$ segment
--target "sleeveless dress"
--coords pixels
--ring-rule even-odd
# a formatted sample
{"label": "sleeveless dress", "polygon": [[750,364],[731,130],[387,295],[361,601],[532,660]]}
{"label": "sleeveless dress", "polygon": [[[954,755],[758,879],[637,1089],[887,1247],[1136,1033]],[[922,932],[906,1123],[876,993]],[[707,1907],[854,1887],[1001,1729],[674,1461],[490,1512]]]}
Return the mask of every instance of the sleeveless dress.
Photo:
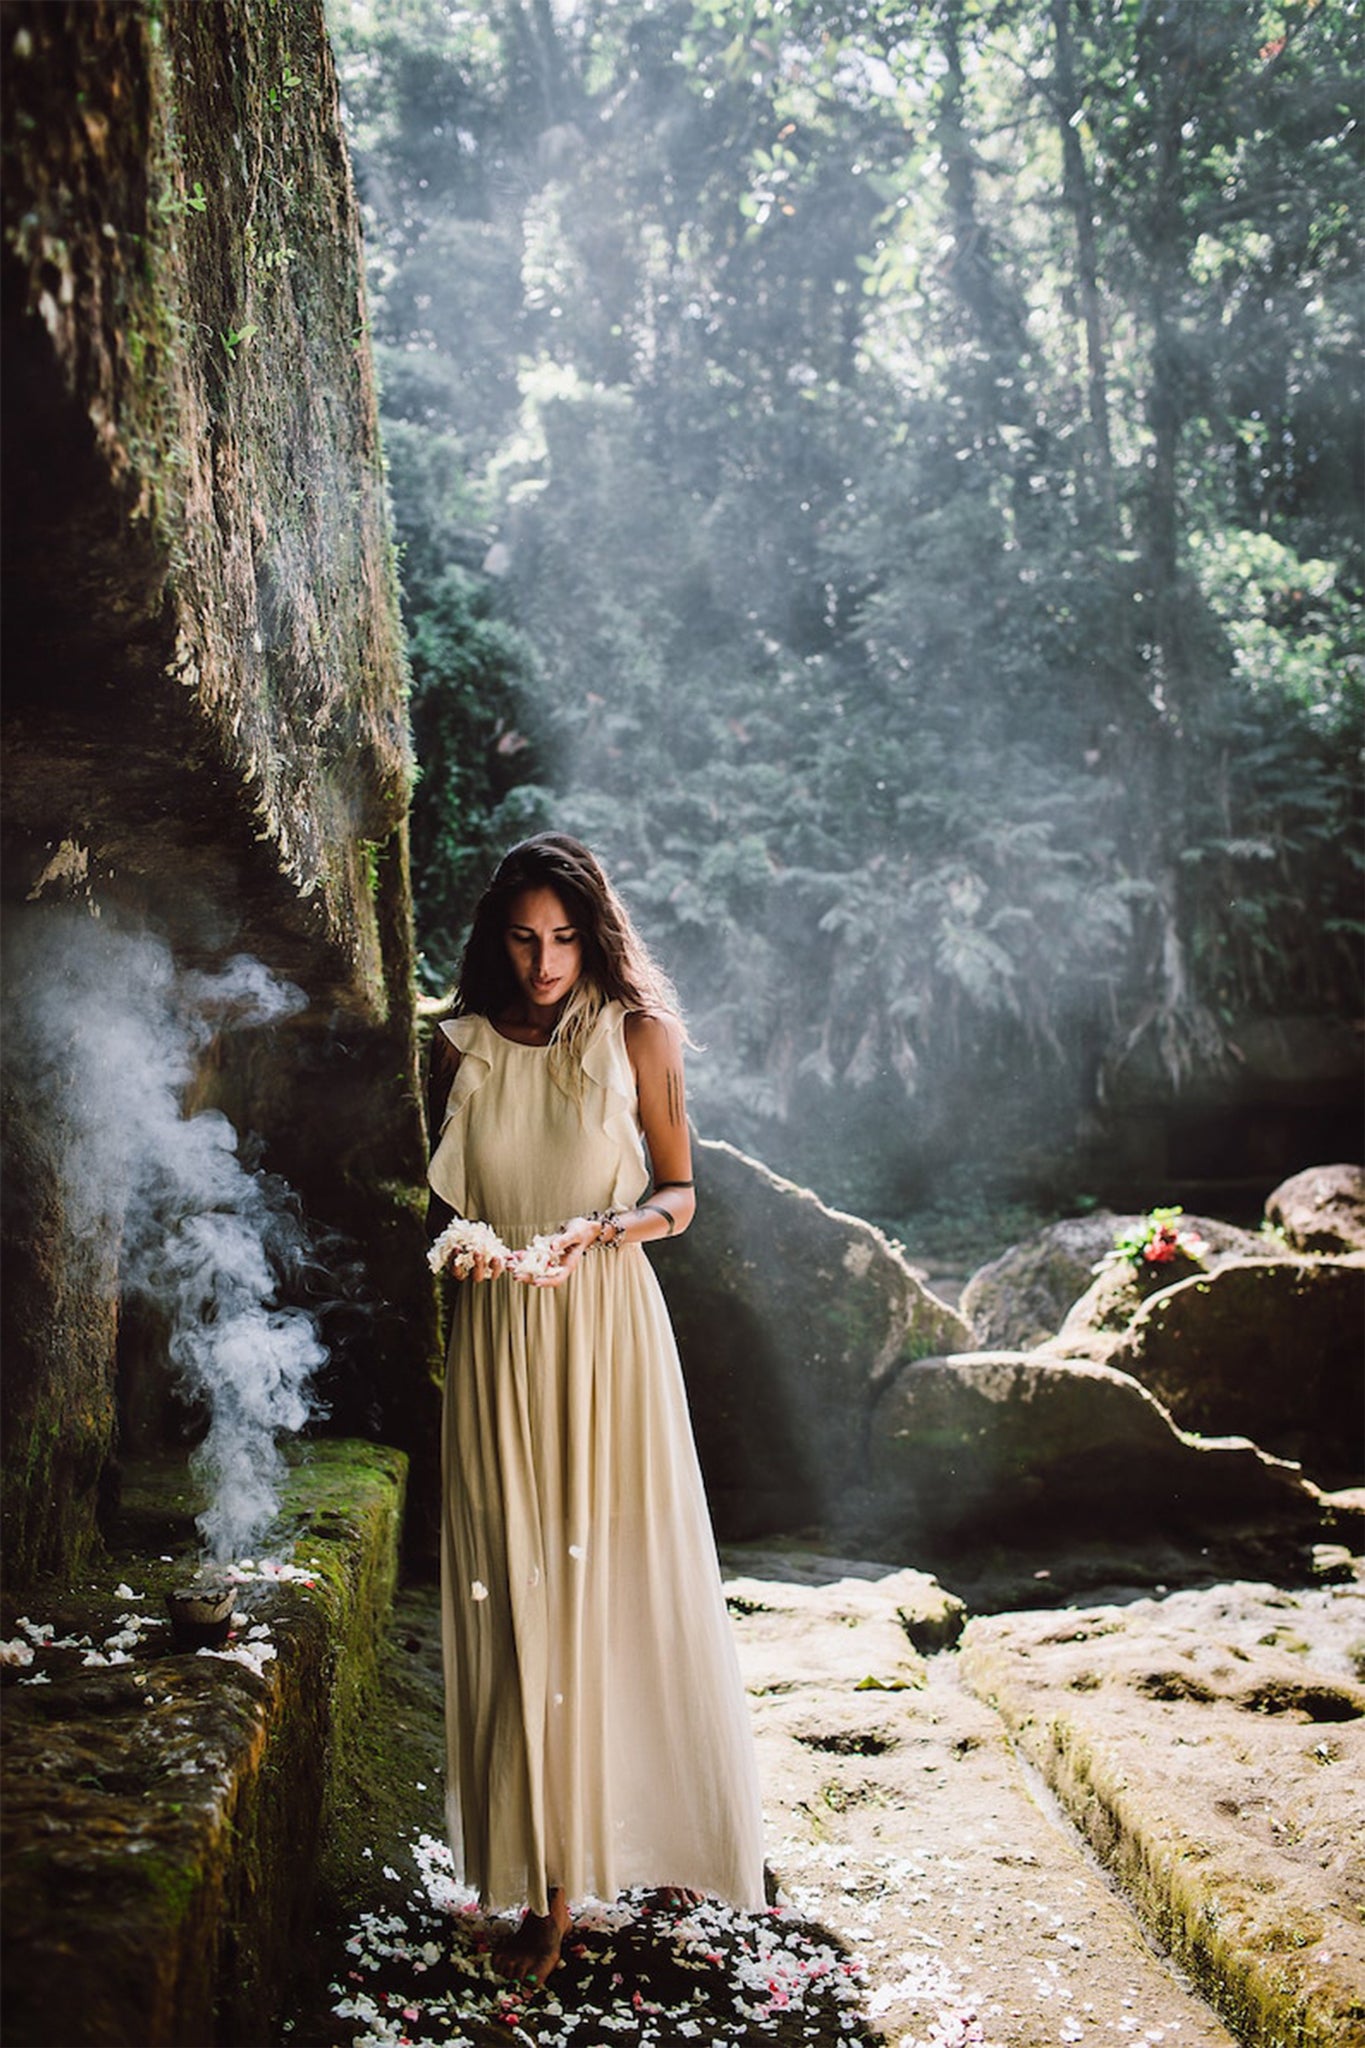
{"label": "sleeveless dress", "polygon": [[[447,1737],[447,1822],[457,1871],[491,1911],[521,1904],[545,1914],[548,1889],[560,1885],[571,1902],[637,1885],[684,1885],[750,1909],[763,1905],[762,1826],[753,1745],[671,1325],[655,1275],[640,1245],[591,1249],[564,1285],[542,1289],[508,1278],[456,1286],[443,1409],[442,1605]],[[514,1043],[477,1015],[441,1026],[461,1054],[428,1178],[459,1216],[487,1222],[514,1248],[588,1210],[636,1203],[649,1181],[620,1003],[602,1010],[584,1049],[582,1100],[556,1082],[546,1048]]]}

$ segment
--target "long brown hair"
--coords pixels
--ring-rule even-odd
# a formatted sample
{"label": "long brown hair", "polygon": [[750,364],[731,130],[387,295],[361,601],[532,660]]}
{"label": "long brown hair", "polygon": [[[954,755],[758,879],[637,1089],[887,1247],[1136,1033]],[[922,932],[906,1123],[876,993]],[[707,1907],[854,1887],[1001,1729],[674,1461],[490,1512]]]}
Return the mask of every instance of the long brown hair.
{"label": "long brown hair", "polygon": [[548,888],[559,897],[583,942],[581,978],[562,1010],[551,1044],[571,1060],[577,1056],[603,1003],[616,999],[629,1011],[663,1013],[681,1020],[678,999],[670,981],[650,955],[627,910],[590,848],[567,834],[544,832],[517,844],[506,854],[476,907],[452,1001],[451,1014],[497,1017],[514,1004],[520,990],[504,943],[510,905],[525,889]]}

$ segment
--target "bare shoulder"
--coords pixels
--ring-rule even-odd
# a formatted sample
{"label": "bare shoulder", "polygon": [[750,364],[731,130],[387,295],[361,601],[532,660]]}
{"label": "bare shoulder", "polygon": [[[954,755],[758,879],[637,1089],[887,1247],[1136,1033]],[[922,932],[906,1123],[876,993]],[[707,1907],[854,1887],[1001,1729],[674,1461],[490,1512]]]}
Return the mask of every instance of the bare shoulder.
{"label": "bare shoulder", "polygon": [[689,1180],[684,1065],[685,1034],[680,1020],[669,1012],[641,1011],[627,1015],[627,1049],[636,1080],[641,1121],[657,1178],[680,1182]]}
{"label": "bare shoulder", "polygon": [[625,1039],[632,1062],[638,1073],[681,1064],[684,1042],[681,1026],[677,1018],[664,1011],[639,1010],[627,1013],[625,1020]]}

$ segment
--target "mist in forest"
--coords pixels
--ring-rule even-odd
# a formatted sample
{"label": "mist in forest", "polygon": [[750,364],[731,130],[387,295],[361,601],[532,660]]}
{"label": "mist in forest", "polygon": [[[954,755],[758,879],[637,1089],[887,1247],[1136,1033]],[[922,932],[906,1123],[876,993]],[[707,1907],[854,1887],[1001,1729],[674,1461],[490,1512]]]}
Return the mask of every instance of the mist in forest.
{"label": "mist in forest", "polygon": [[419,935],[428,986],[449,983],[472,902],[505,845],[546,823],[581,832],[598,848],[681,988],[697,1039],[693,1100],[702,1122],[853,1207],[888,1219],[976,1181],[1053,1184],[1128,1075],[1177,1092],[1234,1065],[1249,1020],[1360,1013],[1361,548],[1358,78],[1365,30],[1349,13],[1202,0],[1176,10],[1101,10],[1074,0],[879,11],[706,4],[492,12],[334,2],[331,21],[369,243],[371,310],[410,646],[420,782],[412,821]]}

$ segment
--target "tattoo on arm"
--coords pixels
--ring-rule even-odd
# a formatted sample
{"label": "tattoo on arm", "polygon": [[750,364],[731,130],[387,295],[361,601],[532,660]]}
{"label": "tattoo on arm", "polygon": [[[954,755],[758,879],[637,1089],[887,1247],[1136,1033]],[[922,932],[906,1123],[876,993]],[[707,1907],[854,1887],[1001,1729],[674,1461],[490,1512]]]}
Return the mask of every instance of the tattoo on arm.
{"label": "tattoo on arm", "polygon": [[669,1069],[666,1080],[668,1120],[672,1126],[677,1127],[683,1123],[683,1083],[681,1071],[675,1069]]}

